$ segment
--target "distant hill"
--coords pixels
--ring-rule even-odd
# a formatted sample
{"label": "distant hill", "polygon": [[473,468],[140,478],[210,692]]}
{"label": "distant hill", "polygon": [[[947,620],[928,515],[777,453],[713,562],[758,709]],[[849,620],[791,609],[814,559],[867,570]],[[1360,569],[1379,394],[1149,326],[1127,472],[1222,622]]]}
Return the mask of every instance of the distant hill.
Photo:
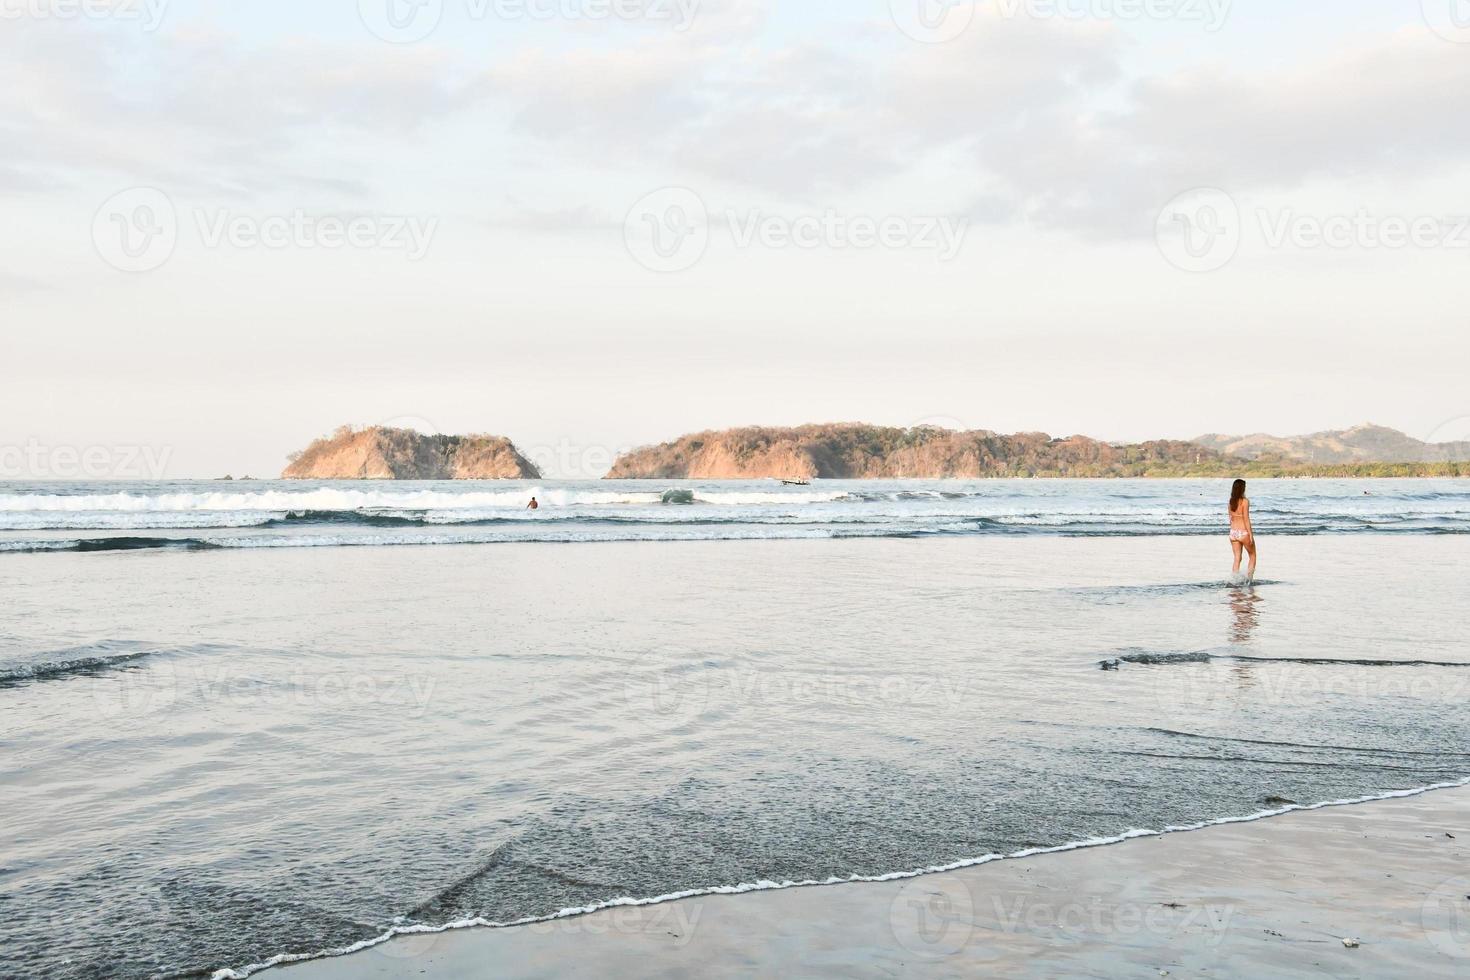
{"label": "distant hill", "polygon": [[669,443],[634,450],[618,457],[607,479],[870,479],[1032,477],[1114,477],[1154,475],[1202,465],[1230,463],[1217,452],[1187,442],[1163,441],[1118,446],[1080,436],[1058,439],[1043,433],[1003,435],[987,431],[960,432],[933,427],[893,428],[844,423],[782,428],[753,427],[691,434]]}
{"label": "distant hill", "polygon": [[444,480],[499,479],[540,479],[539,471],[507,438],[488,435],[428,435],[405,429],[374,427],[357,430],[345,425],[328,437],[317,440],[300,452],[292,454],[282,479]]}
{"label": "distant hill", "polygon": [[1194,440],[1195,444],[1222,454],[1249,460],[1270,460],[1325,465],[1369,463],[1425,463],[1470,461],[1470,442],[1428,444],[1391,428],[1368,424],[1347,429],[1290,437],[1281,437],[1263,434],[1240,436],[1209,434]]}

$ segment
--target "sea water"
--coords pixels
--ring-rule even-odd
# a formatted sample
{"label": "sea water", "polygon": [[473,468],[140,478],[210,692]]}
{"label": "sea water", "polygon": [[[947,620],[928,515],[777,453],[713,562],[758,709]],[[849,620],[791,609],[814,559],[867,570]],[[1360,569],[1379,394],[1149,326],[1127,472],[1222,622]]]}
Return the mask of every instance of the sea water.
{"label": "sea water", "polygon": [[[280,956],[338,950],[404,928],[525,919],[680,892],[893,875],[1034,849],[1458,782],[1470,777],[1470,649],[1462,622],[1470,591],[1470,485],[1448,481],[1251,483],[1263,565],[1255,587],[1232,587],[1222,485],[1203,481],[1026,482],[778,485],[701,483],[0,485],[0,780],[0,975],[62,977],[240,974]],[[693,491],[694,504],[662,504],[674,488]]]}

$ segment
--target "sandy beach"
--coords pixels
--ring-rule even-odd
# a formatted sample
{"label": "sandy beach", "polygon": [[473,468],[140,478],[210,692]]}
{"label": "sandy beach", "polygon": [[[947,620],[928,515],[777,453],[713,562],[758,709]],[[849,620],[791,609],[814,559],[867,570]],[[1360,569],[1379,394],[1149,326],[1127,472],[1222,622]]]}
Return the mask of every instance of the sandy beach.
{"label": "sandy beach", "polygon": [[906,880],[702,897],[652,906],[618,908],[544,924],[403,937],[352,955],[281,968],[294,980],[406,977],[645,977],[775,975],[825,976],[1190,977],[1462,977],[1470,965],[1470,788],[1459,787],[1401,799],[1294,812],[1258,821],[1013,860]]}

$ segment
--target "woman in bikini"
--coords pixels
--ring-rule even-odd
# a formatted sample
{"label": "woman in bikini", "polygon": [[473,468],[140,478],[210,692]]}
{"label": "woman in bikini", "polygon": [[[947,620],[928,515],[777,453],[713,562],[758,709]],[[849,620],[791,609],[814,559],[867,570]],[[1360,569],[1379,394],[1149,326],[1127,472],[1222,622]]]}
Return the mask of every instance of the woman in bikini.
{"label": "woman in bikini", "polygon": [[1242,559],[1242,552],[1248,553],[1250,559],[1247,575],[1249,580],[1254,581],[1257,564],[1257,550],[1250,513],[1250,500],[1245,496],[1247,483],[1243,480],[1237,479],[1233,485],[1229,504],[1230,538],[1234,556],[1233,576],[1239,576]]}

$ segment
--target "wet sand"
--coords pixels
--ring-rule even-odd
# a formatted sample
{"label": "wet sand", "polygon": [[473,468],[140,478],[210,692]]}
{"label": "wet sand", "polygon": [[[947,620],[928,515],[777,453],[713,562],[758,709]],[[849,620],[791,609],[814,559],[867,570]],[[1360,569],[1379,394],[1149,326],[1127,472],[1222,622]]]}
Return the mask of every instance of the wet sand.
{"label": "wet sand", "polygon": [[277,968],[292,980],[344,980],[348,978],[653,977],[784,975],[835,977],[1387,977],[1463,977],[1470,974],[1470,787],[1399,799],[1284,814],[1269,819],[1019,859],[905,880],[700,897],[650,906],[624,907],[538,925],[405,936],[354,954]]}

